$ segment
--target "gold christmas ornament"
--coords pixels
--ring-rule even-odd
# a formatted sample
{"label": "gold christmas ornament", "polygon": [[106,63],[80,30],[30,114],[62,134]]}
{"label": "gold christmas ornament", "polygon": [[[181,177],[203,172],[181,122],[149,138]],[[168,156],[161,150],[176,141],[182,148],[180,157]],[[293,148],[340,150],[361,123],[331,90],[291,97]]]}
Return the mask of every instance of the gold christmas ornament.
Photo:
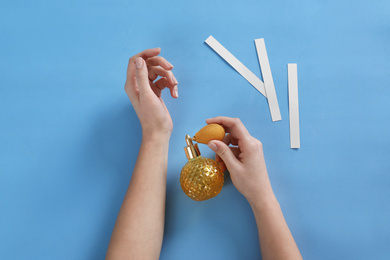
{"label": "gold christmas ornament", "polygon": [[194,145],[190,136],[186,135],[186,140],[187,146],[184,148],[188,161],[183,168],[181,172],[180,179],[181,187],[186,195],[196,201],[203,201],[214,197],[219,194],[223,186],[224,180],[224,175],[219,165],[213,160],[209,158],[202,157],[197,144]]}

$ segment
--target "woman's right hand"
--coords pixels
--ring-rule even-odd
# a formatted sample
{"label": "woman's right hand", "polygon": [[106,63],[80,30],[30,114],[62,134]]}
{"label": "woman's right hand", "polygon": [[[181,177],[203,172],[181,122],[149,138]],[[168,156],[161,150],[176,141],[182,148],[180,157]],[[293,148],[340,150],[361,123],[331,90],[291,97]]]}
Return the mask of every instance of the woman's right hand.
{"label": "woman's right hand", "polygon": [[265,163],[262,146],[261,142],[251,136],[240,120],[236,118],[220,117],[210,119],[205,121],[209,124],[214,123],[221,124],[225,129],[227,133],[223,141],[218,141],[214,140],[209,142],[209,147],[217,153],[216,161],[223,161],[229,171],[233,183],[237,189],[245,196],[252,208],[257,223],[262,259],[303,259],[285,220],[279,204],[272,190]]}
{"label": "woman's right hand", "polygon": [[216,160],[224,169],[225,167],[229,170],[232,181],[237,190],[245,197],[252,206],[255,202],[264,201],[265,199],[272,198],[273,194],[267,171],[263,153],[262,143],[250,135],[246,128],[238,118],[220,117],[214,117],[216,118],[207,119],[205,123],[210,124],[214,123],[222,125],[227,133],[223,141],[213,140],[208,143],[208,145],[216,154]]}

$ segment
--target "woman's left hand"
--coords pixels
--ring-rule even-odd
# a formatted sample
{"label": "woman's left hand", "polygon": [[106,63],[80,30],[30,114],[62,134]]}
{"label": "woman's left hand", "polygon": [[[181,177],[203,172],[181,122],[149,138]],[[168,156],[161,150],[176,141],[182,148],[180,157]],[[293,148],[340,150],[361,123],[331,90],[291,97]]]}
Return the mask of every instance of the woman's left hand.
{"label": "woman's left hand", "polygon": [[[170,138],[173,126],[172,120],[164,102],[161,97],[161,91],[165,88],[169,88],[172,97],[178,98],[178,83],[172,72],[173,67],[164,57],[156,56],[161,52],[160,48],[146,50],[137,54],[130,58],[127,71],[127,77],[125,85],[125,90],[136,112],[142,126],[143,138],[150,138],[154,137],[161,138]],[[161,78],[156,80],[159,75]]]}

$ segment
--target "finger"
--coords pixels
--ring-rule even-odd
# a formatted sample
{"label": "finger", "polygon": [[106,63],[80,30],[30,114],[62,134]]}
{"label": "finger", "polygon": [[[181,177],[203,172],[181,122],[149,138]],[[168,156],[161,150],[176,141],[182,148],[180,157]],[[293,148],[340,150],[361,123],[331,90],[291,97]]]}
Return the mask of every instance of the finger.
{"label": "finger", "polygon": [[177,85],[174,85],[169,82],[166,78],[161,78],[154,83],[156,87],[157,87],[161,90],[160,91],[164,89],[165,88],[169,88],[170,90],[171,96],[174,98],[178,98],[178,89]]}
{"label": "finger", "polygon": [[239,147],[229,147],[232,152],[237,159],[239,155],[240,155],[241,151]]}
{"label": "finger", "polygon": [[[239,147],[233,147],[229,146],[229,148],[237,159],[239,159],[239,155],[241,154],[241,151]],[[222,160],[218,154],[216,154],[215,158],[216,162],[218,162]]]}
{"label": "finger", "polygon": [[230,133],[226,134],[222,141],[226,144],[228,145],[233,144],[231,145],[236,145],[236,146],[238,145],[238,141],[237,139],[232,137]]}
{"label": "finger", "polygon": [[165,58],[157,56],[149,58],[146,61],[147,66],[160,66],[165,69],[167,70],[171,70],[173,69],[173,65],[166,60]]}
{"label": "finger", "polygon": [[157,85],[150,81],[149,83],[151,87],[151,88],[157,97],[161,97],[161,90]]}
{"label": "finger", "polygon": [[135,60],[139,57],[140,57],[145,60],[149,58],[153,57],[157,55],[161,52],[161,49],[159,48],[156,48],[152,49],[148,49],[141,52],[133,56],[129,59],[128,65],[127,76],[130,77],[134,77],[135,79]]}
{"label": "finger", "polygon": [[138,56],[135,62],[136,64],[136,79],[139,90],[140,96],[144,95],[144,96],[149,94],[152,93],[148,77],[148,71],[144,59]]}
{"label": "finger", "polygon": [[177,85],[178,83],[172,72],[172,71],[165,70],[165,69],[159,66],[153,66],[148,68],[149,70],[149,78],[152,82],[153,81],[159,76],[166,78],[172,85]]}
{"label": "finger", "polygon": [[221,160],[215,162],[221,167],[222,172],[224,172],[228,169],[227,168],[224,162],[220,159]]}
{"label": "finger", "polygon": [[125,88],[126,90],[130,92],[130,95],[135,96],[138,94],[138,89],[136,77],[136,69],[135,62],[137,57],[140,57],[144,59],[144,60],[155,56],[159,54],[161,50],[160,48],[155,48],[153,49],[148,49],[141,52],[133,56],[129,59],[127,71],[127,82]]}
{"label": "finger", "polygon": [[225,164],[229,171],[233,171],[239,167],[241,163],[240,162],[236,157],[231,149],[224,143],[220,141],[216,140],[213,140],[208,143],[208,145],[222,160]]}
{"label": "finger", "polygon": [[251,136],[245,127],[242,123],[240,119],[227,117],[218,116],[218,117],[207,119],[206,122],[208,124],[215,123],[220,124],[225,128],[226,132],[230,133],[232,137],[238,140],[237,144],[240,140],[245,141],[249,140]]}
{"label": "finger", "polygon": [[144,59],[145,60],[152,57],[159,55],[161,51],[161,48],[154,48],[152,49],[147,49],[137,54],[132,57],[134,60],[138,57],[140,57]]}
{"label": "finger", "polygon": [[[227,134],[226,134],[222,141],[223,142],[228,146],[230,145],[232,141],[232,137],[230,133],[229,133]],[[222,161],[218,155],[216,153],[216,161]],[[234,147],[229,147],[232,148]]]}

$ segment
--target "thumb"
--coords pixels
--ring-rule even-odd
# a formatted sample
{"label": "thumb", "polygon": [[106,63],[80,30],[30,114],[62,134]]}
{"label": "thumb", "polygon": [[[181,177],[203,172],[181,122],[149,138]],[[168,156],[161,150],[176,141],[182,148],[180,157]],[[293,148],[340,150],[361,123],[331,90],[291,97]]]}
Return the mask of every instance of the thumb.
{"label": "thumb", "polygon": [[140,95],[144,95],[150,91],[152,91],[149,84],[148,73],[147,67],[145,62],[143,58],[139,57],[137,57],[135,62],[136,68],[136,76],[137,84],[139,89]]}
{"label": "thumb", "polygon": [[222,159],[226,166],[229,171],[232,171],[235,167],[236,169],[239,163],[240,163],[231,150],[225,143],[217,140],[213,140],[208,143],[209,147]]}

